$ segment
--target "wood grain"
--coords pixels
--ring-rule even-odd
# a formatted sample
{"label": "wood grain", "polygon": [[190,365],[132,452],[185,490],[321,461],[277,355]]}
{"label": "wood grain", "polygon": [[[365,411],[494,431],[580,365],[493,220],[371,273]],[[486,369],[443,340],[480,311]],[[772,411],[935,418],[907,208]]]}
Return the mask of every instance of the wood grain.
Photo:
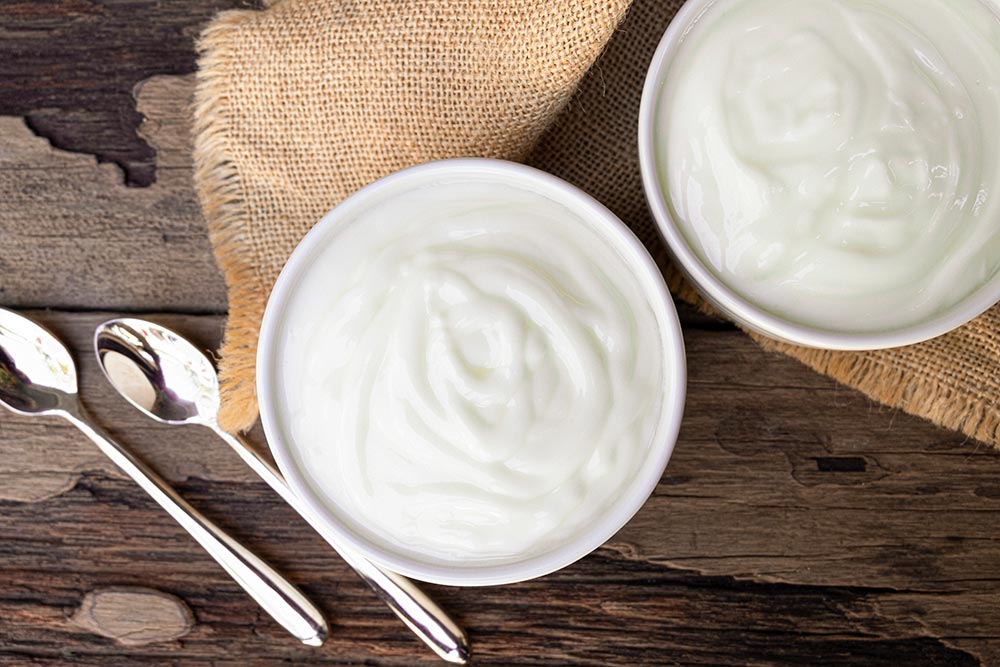
{"label": "wood grain", "polygon": [[194,624],[194,619],[189,608],[181,599],[154,589],[139,587],[109,587],[90,591],[84,598],[79,608],[69,621],[80,628],[111,639],[125,646],[140,646],[179,639],[189,633]]}
{"label": "wood grain", "polygon": [[4,45],[0,61],[0,115],[22,116],[31,128],[59,148],[89,154],[122,167],[129,185],[150,185],[155,179],[155,150],[134,132],[142,119],[133,101],[133,87],[140,81],[157,74],[186,74],[195,70],[194,40],[201,24],[221,9],[258,7],[252,0],[193,0],[161,2],[152,0],[0,0],[0,39]]}
{"label": "wood grain", "polygon": [[[638,516],[603,549],[564,572],[519,586],[464,590],[433,588],[435,595],[473,632],[478,664],[577,665],[681,664],[688,665],[812,665],[818,655],[832,665],[988,665],[1000,662],[1000,613],[993,602],[1000,593],[1000,509],[995,452],[966,445],[962,439],[915,418],[882,409],[785,358],[763,352],[739,332],[687,328],[691,392],[680,442],[659,487]],[[74,475],[75,484],[41,502],[0,502],[0,666],[29,656],[38,664],[65,664],[54,647],[72,647],[74,664],[175,664],[263,665],[282,660],[334,666],[367,659],[381,665],[435,663],[311,531],[260,482],[254,481],[222,443],[195,428],[163,427],[144,420],[103,382],[89,349],[91,332],[107,313],[31,312],[70,343],[79,361],[85,395],[97,417],[180,488],[193,503],[275,563],[325,608],[335,626],[329,645],[316,652],[295,646],[150,500],[96,456],[81,435],[59,424],[0,414],[0,457],[15,478],[34,479],[37,472]],[[182,643],[150,644],[138,652],[65,626],[63,619],[95,587],[146,585],[181,597],[199,621]],[[183,331],[208,349],[219,342],[220,316],[155,315],[149,317]],[[24,447],[24,436],[39,432],[32,453]]]}
{"label": "wood grain", "polygon": [[126,187],[120,170],[114,164],[99,164],[92,156],[62,151],[35,135],[21,118],[0,116],[0,242],[0,304],[25,307],[100,308],[127,310],[183,310],[187,312],[225,312],[226,306],[224,283],[211,255],[207,234],[191,181],[189,106],[193,83],[190,78],[156,77],[144,82],[138,89],[138,108],[146,117],[141,130],[158,151],[159,179],[149,188]]}

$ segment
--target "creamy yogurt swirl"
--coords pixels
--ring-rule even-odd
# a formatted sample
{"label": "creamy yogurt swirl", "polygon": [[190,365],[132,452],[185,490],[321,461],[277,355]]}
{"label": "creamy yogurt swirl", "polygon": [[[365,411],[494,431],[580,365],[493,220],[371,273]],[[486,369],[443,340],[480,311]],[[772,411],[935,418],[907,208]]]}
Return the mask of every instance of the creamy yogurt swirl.
{"label": "creamy yogurt swirl", "polygon": [[657,112],[657,163],[675,219],[703,262],[729,286],[753,302],[794,321],[834,331],[871,332],[894,329],[927,321],[971,294],[995,274],[1000,263],[1000,25],[995,0],[718,0],[685,35],[662,92]]}
{"label": "creamy yogurt swirl", "polygon": [[282,403],[295,453],[310,485],[338,515],[373,541],[423,557],[495,563],[535,553],[559,544],[598,516],[632,479],[649,447],[660,416],[664,378],[662,342],[656,318],[641,283],[616,249],[615,241],[560,203],[514,186],[472,181],[440,183],[399,193],[345,224],[310,264],[288,307],[279,371]]}

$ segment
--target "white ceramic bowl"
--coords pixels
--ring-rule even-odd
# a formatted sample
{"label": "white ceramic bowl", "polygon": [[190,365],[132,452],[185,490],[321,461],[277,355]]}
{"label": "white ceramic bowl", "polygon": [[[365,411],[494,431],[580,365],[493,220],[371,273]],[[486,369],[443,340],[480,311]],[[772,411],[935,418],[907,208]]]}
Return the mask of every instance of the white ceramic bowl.
{"label": "white ceramic bowl", "polygon": [[661,90],[670,75],[670,68],[675,56],[684,46],[685,35],[707,10],[717,4],[734,4],[740,0],[687,0],[670,24],[653,57],[645,82],[639,117],[638,138],[640,164],[645,192],[652,213],[676,266],[705,299],[736,322],[752,330],[779,340],[810,347],[837,350],[868,350],[898,347],[917,343],[942,335],[970,321],[1000,301],[1000,273],[966,298],[934,318],[918,324],[885,331],[857,333],[827,330],[808,326],[781,317],[758,306],[733,290],[702,262],[688,241],[671,213],[666,192],[657,175],[655,141],[656,112]]}
{"label": "white ceramic bowl", "polygon": [[[257,388],[262,422],[274,457],[292,489],[327,523],[329,529],[343,544],[384,567],[416,579],[442,584],[471,586],[513,583],[545,575],[575,562],[607,541],[638,511],[657,485],[674,447],[683,412],[686,376],[683,342],[676,311],[657,266],[631,231],[600,203],[573,186],[553,176],[519,164],[487,159],[459,159],[428,163],[392,174],[356,192],[318,222],[293,252],[271,292],[262,324],[257,359]],[[572,540],[547,552],[504,565],[480,565],[464,562],[425,562],[401,551],[393,551],[373,543],[349,528],[318,496],[305,479],[292,452],[293,444],[281,425],[276,390],[279,336],[286,308],[300,278],[309,270],[314,257],[329,243],[336,243],[336,226],[398,192],[456,175],[481,177],[524,188],[556,200],[593,223],[594,228],[607,235],[643,285],[660,327],[665,370],[661,413],[655,435],[632,482],[602,516],[587,524]]]}

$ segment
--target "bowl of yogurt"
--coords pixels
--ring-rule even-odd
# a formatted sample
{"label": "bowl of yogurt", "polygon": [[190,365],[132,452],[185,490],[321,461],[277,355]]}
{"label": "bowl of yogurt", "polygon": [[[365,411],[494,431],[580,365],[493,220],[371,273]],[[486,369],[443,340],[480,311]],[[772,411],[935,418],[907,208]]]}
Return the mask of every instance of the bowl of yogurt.
{"label": "bowl of yogurt", "polygon": [[273,288],[262,323],[257,362],[258,394],[263,425],[276,461],[292,488],[345,544],[382,566],[422,581],[453,585],[497,585],[535,578],[569,565],[607,541],[637,512],[658,483],[676,440],[684,404],[686,373],[682,338],[676,312],[660,273],[644,247],[620,220],[588,195],[554,176],[517,164],[484,158],[433,162],[397,172],[356,192],[317,223],[294,251]]}
{"label": "bowl of yogurt", "polygon": [[654,57],[645,84],[639,122],[640,163],[648,203],[678,267],[706,299],[742,325],[775,338],[812,347],[853,350],[895,347],[930,339],[962,325],[1000,300],[1000,137],[1000,4],[995,0],[688,0],[667,30]]}

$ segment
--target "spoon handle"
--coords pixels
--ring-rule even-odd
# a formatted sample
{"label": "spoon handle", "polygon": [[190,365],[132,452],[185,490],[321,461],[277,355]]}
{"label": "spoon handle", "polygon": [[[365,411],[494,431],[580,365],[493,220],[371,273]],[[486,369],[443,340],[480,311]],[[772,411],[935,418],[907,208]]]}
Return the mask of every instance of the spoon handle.
{"label": "spoon handle", "polygon": [[403,576],[383,569],[341,544],[337,537],[327,529],[324,521],[291,490],[278,470],[264,458],[241,436],[231,434],[219,428],[212,429],[235,450],[249,467],[279,494],[354,570],[417,636],[445,661],[464,665],[471,655],[467,634],[432,600],[410,580]]}
{"label": "spoon handle", "polygon": [[118,467],[144,490],[188,532],[272,618],[304,644],[315,646],[321,646],[328,634],[328,626],[320,610],[285,578],[190,505],[164,480],[124,447],[115,441],[85,413],[81,407],[67,410],[62,415],[91,439]]}

